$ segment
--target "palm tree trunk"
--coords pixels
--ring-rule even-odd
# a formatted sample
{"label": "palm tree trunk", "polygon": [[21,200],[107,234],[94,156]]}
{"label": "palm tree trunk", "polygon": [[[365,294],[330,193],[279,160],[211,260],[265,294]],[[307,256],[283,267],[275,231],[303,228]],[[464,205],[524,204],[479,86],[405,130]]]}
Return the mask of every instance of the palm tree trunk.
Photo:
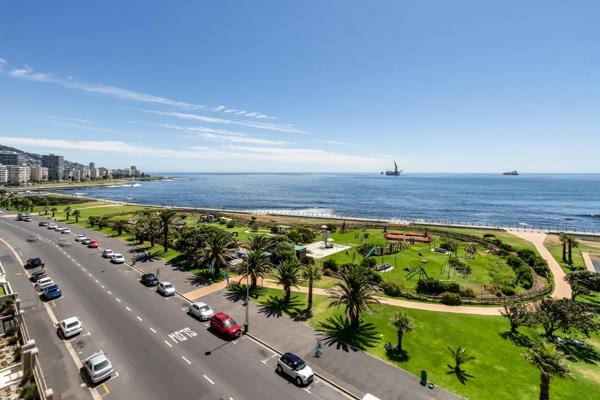
{"label": "palm tree trunk", "polygon": [[311,311],[313,302],[313,284],[312,279],[309,283],[308,297],[307,310],[307,311]]}
{"label": "palm tree trunk", "polygon": [[402,347],[402,343],[404,331],[398,330],[397,333],[397,350],[398,352],[402,352],[403,351]]}
{"label": "palm tree trunk", "polygon": [[168,250],[168,227],[163,233],[163,242],[164,252],[167,252]]}
{"label": "palm tree trunk", "polygon": [[539,399],[542,400],[549,400],[550,398],[549,392],[550,384],[550,376],[542,372],[540,375],[540,395]]}
{"label": "palm tree trunk", "polygon": [[291,292],[290,287],[284,287],[284,294],[285,292],[284,299],[284,303],[288,304],[291,298]]}
{"label": "palm tree trunk", "polygon": [[257,278],[256,276],[252,276],[251,278],[251,282],[250,289],[251,291],[256,289],[257,285]]}
{"label": "palm tree trunk", "polygon": [[568,260],[569,264],[572,264],[572,246],[570,242],[569,241],[568,248]]}
{"label": "palm tree trunk", "polygon": [[567,262],[566,253],[566,242],[563,241],[562,244],[562,260],[565,262]]}

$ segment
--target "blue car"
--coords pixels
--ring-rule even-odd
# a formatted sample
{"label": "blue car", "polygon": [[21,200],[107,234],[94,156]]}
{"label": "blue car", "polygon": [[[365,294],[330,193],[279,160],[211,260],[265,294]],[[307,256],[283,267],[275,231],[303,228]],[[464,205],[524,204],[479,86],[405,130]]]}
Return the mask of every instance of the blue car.
{"label": "blue car", "polygon": [[44,297],[46,300],[50,300],[58,298],[62,296],[62,292],[60,288],[57,284],[54,284],[44,289]]}

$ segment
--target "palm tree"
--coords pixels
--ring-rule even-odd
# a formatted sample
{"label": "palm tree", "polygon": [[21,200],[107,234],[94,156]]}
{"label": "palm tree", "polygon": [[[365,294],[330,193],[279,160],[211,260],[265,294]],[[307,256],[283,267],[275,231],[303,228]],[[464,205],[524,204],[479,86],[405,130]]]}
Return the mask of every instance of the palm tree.
{"label": "palm tree", "polygon": [[97,220],[97,224],[99,229],[102,230],[104,226],[105,226],[108,224],[109,220],[107,216],[99,216]]}
{"label": "palm tree", "polygon": [[164,252],[168,252],[168,236],[170,227],[177,215],[175,211],[170,209],[162,209],[158,214],[158,218],[161,225],[161,229],[163,237],[163,242]]}
{"label": "palm tree", "polygon": [[78,223],[78,220],[81,214],[80,210],[76,209],[73,211],[73,215],[75,219],[75,223]]}
{"label": "palm tree", "polygon": [[203,264],[211,267],[215,276],[220,275],[220,269],[228,267],[228,261],[232,258],[237,246],[236,241],[232,234],[216,227],[207,236],[205,246],[205,253],[202,259]]}
{"label": "palm tree", "polygon": [[264,252],[271,250],[273,244],[273,240],[271,237],[264,235],[259,235],[255,234],[250,236],[246,246],[252,251],[254,250]]}
{"label": "palm tree", "polygon": [[258,278],[263,278],[272,269],[272,265],[268,258],[261,249],[254,249],[249,252],[243,263],[239,272],[243,278],[250,278],[250,290],[256,289]]}
{"label": "palm tree", "polygon": [[454,365],[447,364],[451,370],[458,375],[464,375],[465,372],[462,368],[463,364],[464,364],[475,359],[475,357],[469,353],[466,347],[459,346],[455,349],[450,348],[452,347],[447,347],[452,357]]}
{"label": "palm tree", "polygon": [[321,279],[322,275],[322,270],[321,266],[313,262],[313,263],[306,263],[302,269],[302,277],[308,284],[308,301],[306,310],[311,311],[313,303],[313,287],[314,281]]}
{"label": "palm tree", "polygon": [[285,261],[278,266],[276,278],[277,283],[283,286],[284,294],[283,300],[285,304],[289,303],[291,296],[291,287],[297,287],[300,280],[301,271],[298,263],[294,261]]}
{"label": "palm tree", "polygon": [[564,378],[572,377],[570,369],[565,360],[565,355],[561,352],[557,350],[555,346],[546,343],[542,340],[538,340],[523,354],[525,359],[540,370],[540,400],[549,400],[550,381],[553,376]]}
{"label": "palm tree", "polygon": [[66,219],[68,222],[71,214],[71,207],[69,206],[67,206],[64,210],[66,217]]}
{"label": "palm tree", "polygon": [[335,284],[329,292],[329,296],[332,300],[329,306],[338,307],[345,304],[345,312],[352,328],[357,328],[360,324],[360,312],[370,312],[370,304],[380,304],[375,295],[377,292],[377,288],[371,281],[366,269],[358,265],[352,264],[348,264],[341,269],[339,273],[339,282]]}
{"label": "palm tree", "polygon": [[402,311],[395,313],[391,322],[392,326],[396,329],[397,335],[397,346],[396,350],[401,353],[403,351],[402,347],[402,343],[403,337],[405,333],[409,333],[414,331],[414,325],[413,321],[406,312]]}
{"label": "palm tree", "polygon": [[47,205],[45,207],[44,205],[43,212],[44,210],[44,215],[47,216],[50,209]]}
{"label": "palm tree", "polygon": [[562,260],[565,262],[567,262],[566,251],[566,245],[568,236],[565,232],[561,233],[560,232],[559,239],[561,241],[562,247]]}
{"label": "palm tree", "polygon": [[577,248],[578,246],[578,241],[574,238],[570,236],[569,236],[567,240],[568,250],[568,261],[569,265],[572,265],[573,264],[572,255],[572,248]]}
{"label": "palm tree", "polygon": [[123,219],[114,219],[111,224],[111,228],[116,231],[117,231],[119,237],[120,236],[121,236],[124,230],[128,229],[128,221]]}
{"label": "palm tree", "polygon": [[56,207],[52,207],[50,210],[52,213],[52,218],[56,217],[55,216],[55,213],[58,211]]}

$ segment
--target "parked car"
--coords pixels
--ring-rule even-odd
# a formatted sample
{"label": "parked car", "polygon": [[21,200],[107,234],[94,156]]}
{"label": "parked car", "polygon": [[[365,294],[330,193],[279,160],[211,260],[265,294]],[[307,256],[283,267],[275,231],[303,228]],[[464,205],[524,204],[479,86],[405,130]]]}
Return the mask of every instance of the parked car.
{"label": "parked car", "polygon": [[214,311],[206,304],[202,302],[191,303],[188,307],[188,313],[193,316],[203,321],[208,320],[214,315]]}
{"label": "parked car", "polygon": [[115,254],[112,250],[108,249],[104,249],[102,253],[102,257],[107,258],[111,258],[112,255]]}
{"label": "parked car", "polygon": [[32,222],[32,217],[28,215],[26,215],[22,217],[21,221],[26,222]]}
{"label": "parked car", "polygon": [[47,227],[49,223],[46,221],[40,221],[38,224],[38,226],[43,227]]}
{"label": "parked car", "polygon": [[210,326],[216,331],[220,334],[229,338],[234,339],[240,336],[242,332],[241,327],[237,324],[235,320],[226,314],[221,312],[218,312],[213,315],[210,320]]}
{"label": "parked car", "polygon": [[123,255],[119,253],[113,253],[111,256],[111,262],[117,264],[121,264],[125,262],[125,259]]}
{"label": "parked car", "polygon": [[60,288],[57,284],[53,284],[49,286],[48,286],[43,289],[43,295],[45,299],[46,300],[50,300],[58,298],[62,296],[62,292]]}
{"label": "parked car", "polygon": [[69,228],[63,228],[61,232],[63,234],[69,234],[71,233],[71,229]]}
{"label": "parked car", "polygon": [[60,226],[57,225],[54,229],[54,230],[58,232],[62,232],[62,231],[64,228]]}
{"label": "parked car", "polygon": [[169,282],[160,282],[157,287],[157,291],[164,296],[171,296],[175,294],[175,289],[173,285]]}
{"label": "parked car", "polygon": [[25,266],[26,269],[41,267],[42,267],[45,265],[42,261],[40,257],[32,257],[28,259],[27,260]]}
{"label": "parked car", "polygon": [[64,338],[69,338],[78,334],[82,332],[83,328],[82,324],[77,317],[70,317],[63,320],[59,323],[59,327],[60,331]]}
{"label": "parked car", "polygon": [[90,240],[90,241],[87,246],[89,248],[98,248],[98,244],[96,240]]}
{"label": "parked car", "polygon": [[57,228],[57,224],[55,223],[50,223],[47,225],[47,229],[51,230],[55,230]]}
{"label": "parked car", "polygon": [[75,241],[80,242],[88,238],[83,234],[79,234],[75,237]]}
{"label": "parked car", "polygon": [[159,284],[159,280],[154,273],[145,273],[147,274],[143,274],[140,281],[146,286],[155,286]]}
{"label": "parked car", "polygon": [[96,353],[83,360],[84,369],[86,373],[94,384],[96,384],[110,377],[113,371],[113,367],[105,353],[101,351],[101,352]]}
{"label": "parked car", "polygon": [[291,353],[284,353],[282,357],[278,359],[276,371],[280,374],[285,374],[292,378],[299,386],[307,385],[313,381],[314,375],[312,368],[307,365],[301,358]]}
{"label": "parked car", "polygon": [[40,291],[54,284],[54,281],[49,277],[39,279],[36,283],[35,286],[38,291]]}
{"label": "parked car", "polygon": [[91,241],[91,239],[87,238],[84,239],[80,241],[83,245],[88,245]]}
{"label": "parked car", "polygon": [[31,281],[36,282],[45,277],[47,277],[45,270],[37,270],[32,273],[30,279]]}

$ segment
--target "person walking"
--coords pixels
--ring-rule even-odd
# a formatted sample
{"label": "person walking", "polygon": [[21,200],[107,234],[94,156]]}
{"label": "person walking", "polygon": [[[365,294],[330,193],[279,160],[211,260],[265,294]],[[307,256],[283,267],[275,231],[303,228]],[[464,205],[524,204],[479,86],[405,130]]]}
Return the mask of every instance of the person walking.
{"label": "person walking", "polygon": [[317,341],[317,344],[315,352],[315,357],[319,358],[323,353],[323,346],[321,342],[322,341]]}

